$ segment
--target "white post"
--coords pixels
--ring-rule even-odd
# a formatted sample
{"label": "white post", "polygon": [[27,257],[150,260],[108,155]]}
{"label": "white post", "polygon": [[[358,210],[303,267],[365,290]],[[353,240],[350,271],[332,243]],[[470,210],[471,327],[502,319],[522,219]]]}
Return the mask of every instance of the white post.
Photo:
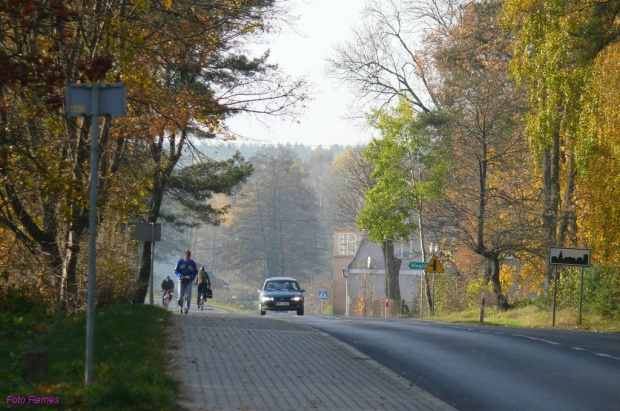
{"label": "white post", "polygon": [[423,275],[424,277],[424,271],[422,271],[419,277],[420,287],[420,317],[422,317],[423,313],[423,306],[424,288],[424,280]]}

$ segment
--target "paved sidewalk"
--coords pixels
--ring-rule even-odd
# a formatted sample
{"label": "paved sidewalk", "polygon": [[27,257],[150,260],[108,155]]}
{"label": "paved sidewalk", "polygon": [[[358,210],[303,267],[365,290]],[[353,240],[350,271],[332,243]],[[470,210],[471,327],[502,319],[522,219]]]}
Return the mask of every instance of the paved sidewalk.
{"label": "paved sidewalk", "polygon": [[175,379],[182,382],[181,406],[187,410],[288,410],[303,409],[338,410],[452,410],[452,408],[353,348],[326,334],[310,327],[267,317],[226,314],[213,311],[195,312],[183,315],[175,311],[167,331]]}

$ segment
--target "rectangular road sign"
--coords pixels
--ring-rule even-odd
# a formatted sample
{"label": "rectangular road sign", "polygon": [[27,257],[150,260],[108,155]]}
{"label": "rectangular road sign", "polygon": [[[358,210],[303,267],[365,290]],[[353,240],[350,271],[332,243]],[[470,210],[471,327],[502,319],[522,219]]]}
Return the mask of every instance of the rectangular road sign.
{"label": "rectangular road sign", "polygon": [[319,290],[318,293],[318,298],[322,300],[327,299],[328,297],[328,291],[326,290]]}
{"label": "rectangular road sign", "polygon": [[121,223],[121,232],[123,232],[127,229],[129,229],[131,234],[132,239],[139,241],[161,241],[161,223],[153,223],[155,224],[147,223]]}
{"label": "rectangular road sign", "polygon": [[[66,94],[66,114],[70,117],[93,116],[102,116],[107,115],[121,117],[126,115],[126,88],[124,84],[120,83],[112,83],[80,84],[72,83],[67,85]],[[93,113],[93,88],[97,89],[96,109],[97,113]]]}
{"label": "rectangular road sign", "polygon": [[560,265],[575,266],[590,267],[590,259],[591,253],[590,249],[576,248],[570,248],[550,247],[549,258],[549,263],[552,265]]}
{"label": "rectangular road sign", "polygon": [[423,270],[427,267],[428,263],[426,262],[417,262],[413,261],[408,264],[408,266],[409,268],[415,270]]}

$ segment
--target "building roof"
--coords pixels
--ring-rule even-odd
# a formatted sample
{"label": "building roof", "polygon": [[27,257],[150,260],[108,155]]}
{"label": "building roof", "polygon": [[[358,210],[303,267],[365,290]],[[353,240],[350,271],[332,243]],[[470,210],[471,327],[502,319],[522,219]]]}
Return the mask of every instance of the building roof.
{"label": "building roof", "polygon": [[[355,254],[350,261],[344,268],[345,272],[357,274],[366,273],[385,274],[385,268],[383,252],[379,244],[364,238],[361,242]],[[420,245],[412,242],[413,251],[409,253],[409,248],[401,255],[399,246],[395,245],[395,257],[401,259],[402,261],[399,273],[402,275],[421,275],[422,269],[409,269],[409,262],[422,262],[422,254],[420,250]]]}

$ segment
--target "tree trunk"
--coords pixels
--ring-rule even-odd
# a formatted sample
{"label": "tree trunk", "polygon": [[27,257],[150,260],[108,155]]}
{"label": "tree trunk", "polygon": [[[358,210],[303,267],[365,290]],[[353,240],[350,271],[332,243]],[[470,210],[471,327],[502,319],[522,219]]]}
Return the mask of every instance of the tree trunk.
{"label": "tree trunk", "polygon": [[65,248],[63,254],[62,265],[61,288],[61,293],[60,297],[61,305],[66,312],[73,312],[72,307],[75,309],[79,308],[79,300],[77,282],[77,275],[76,271],[77,267],[77,261],[80,250],[79,241],[76,240],[76,233],[71,231],[66,234]]}
{"label": "tree trunk", "polygon": [[385,240],[382,244],[382,249],[384,257],[385,273],[385,287],[386,297],[399,303],[400,305],[401,297],[399,279],[399,272],[402,260],[394,257],[394,247],[393,240]]}
{"label": "tree trunk", "polygon": [[[543,246],[547,249],[552,246],[561,246],[558,243],[557,232],[558,210],[560,197],[559,176],[559,135],[556,135],[551,148],[545,148],[543,154],[543,186],[542,190],[543,204],[542,225],[545,244]],[[545,277],[548,284],[552,284],[553,272],[551,265],[546,261],[545,272]]]}
{"label": "tree trunk", "polygon": [[[180,151],[182,147],[181,142],[176,153],[171,153],[166,164],[162,166],[163,142],[165,139],[165,135],[160,135],[157,144],[151,148],[153,157],[155,164],[153,174],[153,188],[148,220],[149,223],[156,223],[158,219],[168,179],[180,156]],[[144,304],[148,288],[151,269],[151,242],[145,241],[143,247],[139,275],[136,287],[136,292],[132,300],[133,304]],[[175,136],[171,135],[169,138],[171,148],[174,147]]]}
{"label": "tree trunk", "polygon": [[148,287],[150,282],[151,264],[151,242],[146,240],[143,244],[142,251],[141,262],[138,280],[136,286],[136,293],[134,294],[133,303],[136,304],[142,304],[146,302],[146,296],[148,291]]}
{"label": "tree trunk", "polygon": [[497,254],[493,254],[488,260],[490,264],[491,269],[491,273],[490,277],[493,289],[494,294],[496,299],[496,304],[497,308],[504,311],[508,309],[508,305],[507,300],[503,294],[501,287],[500,276],[500,262]]}
{"label": "tree trunk", "polygon": [[572,149],[568,158],[568,163],[565,179],[565,190],[563,198],[563,202],[557,231],[559,244],[564,245],[569,240],[569,236],[574,238],[576,235],[576,219],[574,211],[573,197],[575,186],[576,172],[574,162],[574,152]]}
{"label": "tree trunk", "polygon": [[63,260],[57,242],[42,242],[42,248],[44,255],[46,255],[49,266],[51,269],[50,275],[53,277],[51,282],[56,292],[55,306],[54,310],[62,314],[65,310],[62,298],[63,279],[62,274]]}

